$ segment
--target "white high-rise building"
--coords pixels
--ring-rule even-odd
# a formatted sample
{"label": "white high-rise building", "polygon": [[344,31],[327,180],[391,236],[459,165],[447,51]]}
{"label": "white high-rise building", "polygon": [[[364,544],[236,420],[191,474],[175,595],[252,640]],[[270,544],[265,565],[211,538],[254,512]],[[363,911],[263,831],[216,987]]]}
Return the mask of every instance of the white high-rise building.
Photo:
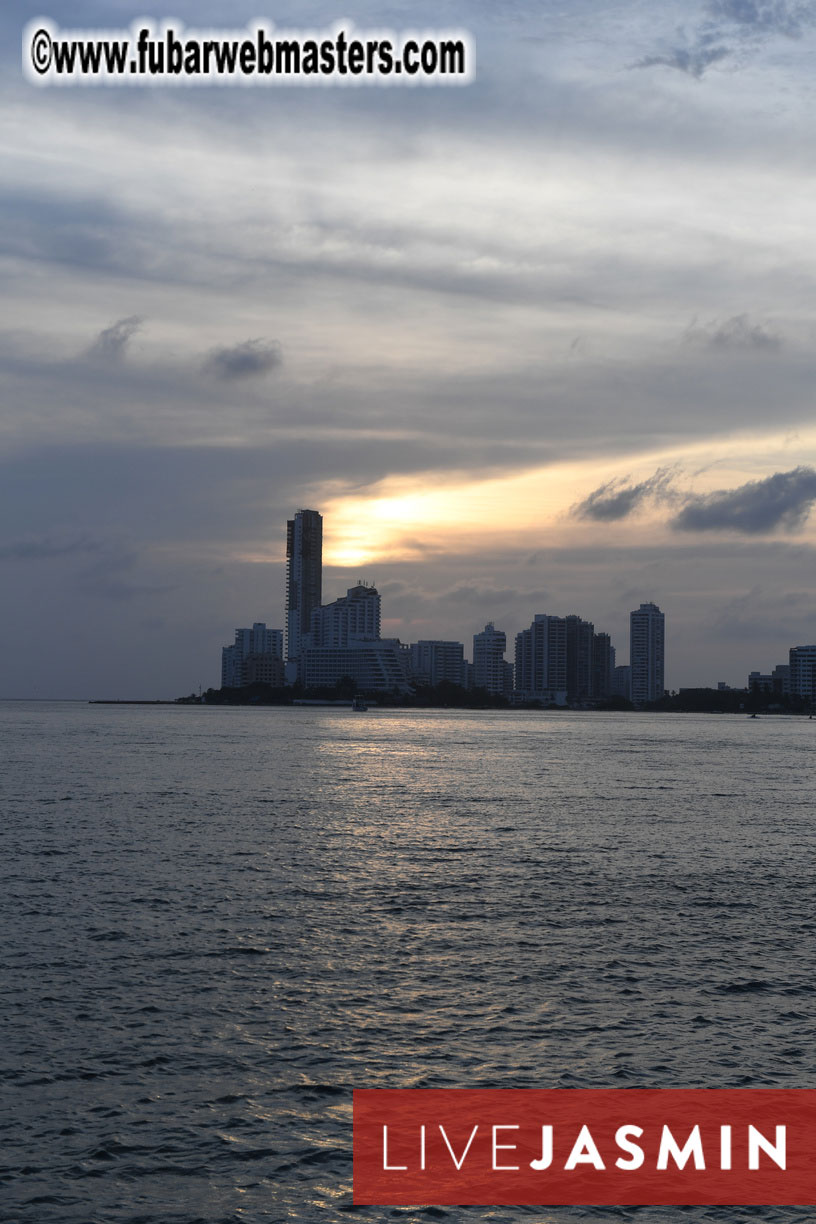
{"label": "white high-rise building", "polygon": [[344,648],[357,641],[371,641],[380,639],[381,599],[376,589],[361,582],[348,590],[346,596],[339,598],[330,604],[313,609],[311,614],[308,641],[303,637],[303,646],[311,648]]}
{"label": "white high-rise building", "polygon": [[251,628],[236,628],[234,645],[222,647],[221,687],[238,688],[258,680],[275,685],[282,683],[282,667],[283,635],[282,630],[268,629],[265,623],[256,621]]}
{"label": "white high-rise building", "polygon": [[402,645],[398,639],[355,639],[345,646],[309,647],[304,640],[299,661],[299,680],[307,688],[331,688],[344,679],[352,680],[360,692],[388,692],[407,693],[412,692],[408,677],[410,655],[407,647]]}
{"label": "white high-rise building", "polygon": [[665,616],[655,603],[645,603],[630,613],[630,642],[631,700],[636,706],[655,702],[664,696]]}
{"label": "white high-rise building", "polygon": [[241,653],[245,656],[252,653],[259,654],[270,654],[282,659],[283,641],[283,635],[281,629],[268,629],[264,622],[255,622],[251,628],[240,628],[235,630],[235,646],[240,648]]}
{"label": "white high-rise building", "polygon": [[493,623],[489,622],[483,631],[473,635],[473,687],[486,689],[488,693],[499,695],[508,695],[512,689],[512,666],[505,661],[506,643],[506,634],[500,630],[496,630]]}
{"label": "white high-rise building", "polygon": [[320,606],[322,597],[322,516],[315,510],[299,510],[293,520],[287,521],[287,543],[286,547],[287,567],[286,610],[287,656],[288,660],[296,660],[300,654],[302,636],[309,632],[312,611]]}
{"label": "white high-rise building", "polygon": [[816,645],[810,644],[791,648],[789,653],[790,661],[790,667],[789,680],[790,692],[794,695],[811,699],[816,699]]}

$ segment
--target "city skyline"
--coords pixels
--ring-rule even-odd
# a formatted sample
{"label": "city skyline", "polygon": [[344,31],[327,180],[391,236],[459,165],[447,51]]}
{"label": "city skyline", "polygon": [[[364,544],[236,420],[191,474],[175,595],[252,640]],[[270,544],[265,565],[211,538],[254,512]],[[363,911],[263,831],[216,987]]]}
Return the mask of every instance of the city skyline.
{"label": "city skyline", "polygon": [[[360,577],[376,582],[386,608],[383,634],[404,640],[465,638],[492,622],[512,632],[539,610],[584,611],[623,646],[631,609],[653,600],[672,616],[666,686],[743,682],[748,670],[774,668],[789,646],[816,640],[816,430],[813,419],[812,72],[816,24],[804,5],[670,0],[663,6],[540,3],[523,11],[458,0],[444,17],[469,31],[476,51],[473,83],[455,88],[35,88],[20,73],[20,35],[30,10],[14,0],[0,14],[5,59],[0,137],[4,153],[2,265],[9,301],[0,328],[0,569],[5,637],[19,645],[0,673],[0,696],[169,698],[207,683],[228,626],[275,620],[285,594],[285,522],[294,505],[319,505],[326,518],[323,598],[337,598]],[[48,13],[62,27],[99,27],[97,4],[57,0]],[[172,15],[191,27],[224,25],[219,5],[181,0]],[[432,28],[441,20],[435,6],[392,4],[389,25]],[[344,15],[366,29],[381,24],[384,12],[359,0]],[[319,0],[301,14],[319,28],[339,15]],[[259,14],[242,0],[228,14],[233,29]]]}
{"label": "city skyline", "polygon": [[[578,705],[622,697],[639,709],[654,704],[672,691],[665,685],[666,616],[654,601],[644,602],[629,613],[629,650],[626,664],[608,633],[576,614],[534,613],[530,628],[522,628],[509,640],[504,628],[491,621],[472,635],[472,660],[467,661],[464,642],[456,638],[407,641],[382,636],[382,599],[377,587],[360,579],[336,600],[321,604],[323,515],[315,509],[300,509],[287,524],[286,652],[283,631],[259,622],[235,630],[234,644],[222,647],[221,688],[240,688],[260,681],[276,688],[326,689],[352,681],[359,691],[409,692],[414,685],[437,685],[443,681],[518,701],[558,705]],[[751,671],[744,687],[717,680],[717,691],[757,691],[810,698],[816,697],[816,645],[789,646],[787,663],[776,664],[772,672]],[[706,685],[678,685],[679,692],[715,688],[711,681]],[[308,616],[304,612],[304,587],[310,591]]]}
{"label": "city skyline", "polygon": [[[359,690],[410,693],[414,686],[451,682],[464,689],[481,689],[493,696],[560,705],[632,695],[640,706],[657,700],[663,695],[664,615],[653,603],[630,613],[631,656],[636,666],[615,668],[616,652],[609,635],[574,613],[563,617],[535,613],[531,628],[515,634],[515,663],[506,659],[508,644],[506,632],[489,622],[472,637],[472,661],[466,661],[462,641],[430,639],[408,642],[382,636],[382,599],[376,587],[360,580],[334,601],[321,603],[323,515],[315,509],[300,509],[286,522],[286,649],[283,632],[256,621],[251,628],[235,628],[234,643],[221,648],[221,689],[239,689],[261,682],[278,689],[297,685],[302,690],[334,688],[352,682]],[[659,624],[659,633],[638,633],[644,613],[649,623]]]}

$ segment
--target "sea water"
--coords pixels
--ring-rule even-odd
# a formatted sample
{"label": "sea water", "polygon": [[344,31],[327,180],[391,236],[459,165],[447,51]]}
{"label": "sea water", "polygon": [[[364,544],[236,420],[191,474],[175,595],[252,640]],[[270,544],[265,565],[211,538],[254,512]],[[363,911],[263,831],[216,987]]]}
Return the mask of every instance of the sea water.
{"label": "sea water", "polygon": [[571,1221],[810,1221],[813,1208],[417,1208],[352,1207],[351,1108],[353,1088],[813,1087],[816,1083],[813,757],[816,723],[802,718],[584,713],[490,712],[1,703],[2,808],[0,875],[3,1111],[0,1156],[0,1219],[17,1224],[169,1224],[364,1220]]}

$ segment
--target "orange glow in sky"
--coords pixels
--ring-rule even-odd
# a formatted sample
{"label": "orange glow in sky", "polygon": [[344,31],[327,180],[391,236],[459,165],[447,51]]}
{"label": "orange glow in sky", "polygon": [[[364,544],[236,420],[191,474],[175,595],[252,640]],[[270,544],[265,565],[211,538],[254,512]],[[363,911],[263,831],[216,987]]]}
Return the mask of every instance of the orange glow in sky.
{"label": "orange glow in sky", "polygon": [[642,537],[671,539],[666,507],[646,503],[627,519],[607,524],[576,519],[569,511],[598,487],[617,478],[633,485],[651,476],[659,468],[672,468],[676,492],[702,494],[763,478],[782,467],[816,462],[816,429],[793,436],[737,436],[601,464],[597,462],[563,464],[487,479],[444,482],[438,473],[429,474],[427,484],[403,478],[388,478],[366,494],[336,492],[321,504],[325,524],[324,559],[327,564],[345,568],[365,565],[379,560],[408,561],[452,551],[474,554],[516,543],[522,534],[539,546],[548,544],[562,546],[603,530],[614,531],[617,541],[631,543]]}

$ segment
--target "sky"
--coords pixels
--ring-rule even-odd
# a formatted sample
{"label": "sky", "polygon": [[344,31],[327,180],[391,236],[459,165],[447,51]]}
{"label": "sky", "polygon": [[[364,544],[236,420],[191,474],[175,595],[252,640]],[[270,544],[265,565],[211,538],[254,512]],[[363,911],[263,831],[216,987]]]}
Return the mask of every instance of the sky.
{"label": "sky", "polygon": [[[364,578],[382,592],[384,636],[465,641],[491,620],[512,638],[539,613],[580,615],[611,635],[621,663],[628,661],[628,612],[650,600],[666,613],[667,687],[746,683],[747,673],[787,661],[789,646],[816,641],[816,416],[815,411],[816,3],[776,0],[510,2],[295,4],[269,11],[253,3],[10,2],[2,7],[0,231],[0,617],[4,642],[0,697],[169,698],[220,683],[220,649],[241,625],[284,626],[285,522],[301,507],[324,514],[324,601]],[[323,28],[345,16],[361,29],[468,30],[477,56],[473,82],[458,86],[36,88],[21,72],[21,30],[37,15],[67,29],[125,28],[137,15],[229,30],[264,16],[281,28]]]}

